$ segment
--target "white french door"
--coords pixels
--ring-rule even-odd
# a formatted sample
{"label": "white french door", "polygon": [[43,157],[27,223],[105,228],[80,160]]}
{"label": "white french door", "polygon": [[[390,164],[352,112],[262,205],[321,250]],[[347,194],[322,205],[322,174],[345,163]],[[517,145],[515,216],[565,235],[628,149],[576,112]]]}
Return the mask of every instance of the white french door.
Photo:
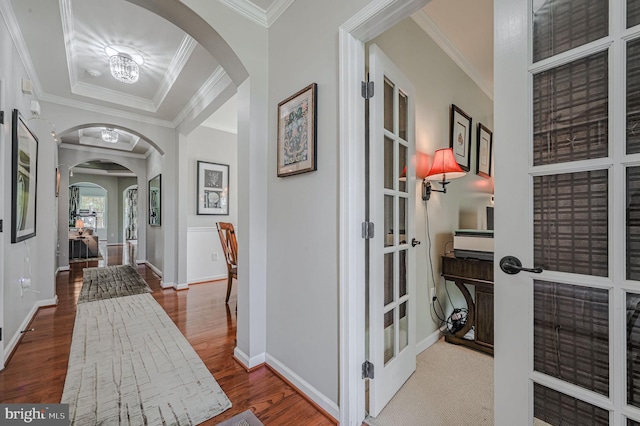
{"label": "white french door", "polygon": [[369,102],[369,220],[375,224],[375,237],[369,241],[369,304],[368,308],[369,358],[374,366],[374,377],[369,384],[369,414],[375,418],[416,368],[415,337],[415,256],[411,241],[414,227],[415,195],[415,167],[411,160],[415,152],[414,90],[411,84],[375,44],[369,47],[370,80],[374,82],[375,94]]}
{"label": "white french door", "polygon": [[[494,123],[496,139],[495,229],[496,245],[495,298],[495,425],[549,424],[604,425],[640,425],[640,1],[632,0],[495,0],[495,70]],[[506,274],[497,266],[502,257],[509,255],[519,258],[525,267],[542,267],[545,272]]]}

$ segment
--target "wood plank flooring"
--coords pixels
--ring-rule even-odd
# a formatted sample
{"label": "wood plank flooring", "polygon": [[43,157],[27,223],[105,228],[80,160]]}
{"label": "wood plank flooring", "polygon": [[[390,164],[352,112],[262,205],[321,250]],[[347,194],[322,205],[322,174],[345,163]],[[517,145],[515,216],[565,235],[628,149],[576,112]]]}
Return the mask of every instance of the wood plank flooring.
{"label": "wood plank flooring", "polygon": [[[266,367],[261,367],[249,373],[232,358],[235,345],[236,325],[236,285],[234,284],[229,306],[225,303],[226,289],[226,280],[193,285],[186,291],[163,290],[160,286],[160,278],[144,265],[138,265],[137,270],[153,290],[152,294],[185,336],[202,359],[233,404],[232,408],[202,424],[214,425],[250,408],[265,425],[323,426],[337,424],[304,398],[299,393]],[[59,301],[57,306],[40,309],[29,327],[36,331],[26,333],[5,369],[0,372],[0,403],[59,403],[65,380],[77,299],[82,285],[82,267],[98,266],[97,262],[72,265],[71,271],[58,274],[56,283]],[[123,251],[121,246],[108,246],[106,259],[100,266],[122,263]]]}

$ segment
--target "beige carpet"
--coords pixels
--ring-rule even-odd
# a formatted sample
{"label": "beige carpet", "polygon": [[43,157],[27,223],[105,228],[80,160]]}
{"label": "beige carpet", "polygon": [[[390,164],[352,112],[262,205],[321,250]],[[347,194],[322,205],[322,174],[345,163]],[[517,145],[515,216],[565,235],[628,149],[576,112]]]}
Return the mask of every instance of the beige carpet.
{"label": "beige carpet", "polygon": [[384,409],[377,418],[368,418],[366,422],[374,426],[465,426],[493,425],[493,357],[468,348],[447,343],[442,339],[417,356],[417,369],[414,373]]}
{"label": "beige carpet", "polygon": [[94,301],[78,304],[67,373],[61,403],[69,403],[70,423],[77,426],[94,425],[196,425],[218,414],[231,407],[231,403],[198,355],[166,313],[149,293]]}

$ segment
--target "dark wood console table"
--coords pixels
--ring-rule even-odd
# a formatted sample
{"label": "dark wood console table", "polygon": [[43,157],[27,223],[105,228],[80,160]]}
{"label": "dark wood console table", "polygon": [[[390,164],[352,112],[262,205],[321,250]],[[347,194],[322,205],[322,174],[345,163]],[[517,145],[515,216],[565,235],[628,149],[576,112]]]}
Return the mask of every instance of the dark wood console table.
{"label": "dark wood console table", "polygon": [[[454,334],[445,335],[445,341],[456,344],[464,345],[486,353],[493,354],[494,333],[493,320],[494,315],[493,266],[492,261],[456,257],[452,254],[442,255],[442,275],[446,280],[454,282],[465,298],[468,310],[468,317],[465,326]],[[464,339],[465,334],[474,326],[474,340]],[[475,286],[475,303],[470,293],[465,284]]]}

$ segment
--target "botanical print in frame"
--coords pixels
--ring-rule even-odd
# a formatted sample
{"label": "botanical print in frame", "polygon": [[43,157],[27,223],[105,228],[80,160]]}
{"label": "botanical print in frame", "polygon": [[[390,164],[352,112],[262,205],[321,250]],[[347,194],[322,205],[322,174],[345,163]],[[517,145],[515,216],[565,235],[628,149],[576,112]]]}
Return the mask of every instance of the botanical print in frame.
{"label": "botanical print in frame", "polygon": [[472,121],[471,117],[458,107],[452,104],[450,127],[450,147],[453,148],[455,158],[457,162],[464,171],[470,171],[471,143],[471,129]]}
{"label": "botanical print in frame", "polygon": [[12,118],[12,219],[11,242],[16,243],[36,236],[36,200],[37,178],[38,140],[25,124],[18,110],[14,108]]}
{"label": "botanical print in frame", "polygon": [[316,112],[317,106],[317,84],[313,83],[278,104],[277,168],[278,178],[317,170],[317,116]]}
{"label": "botanical print in frame", "polygon": [[212,163],[203,161],[197,161],[197,167],[198,172],[197,179],[197,215],[229,215],[229,166],[225,164]]}
{"label": "botanical print in frame", "polygon": [[161,173],[153,178],[148,182],[149,210],[149,215],[148,222],[150,226],[161,226]]}
{"label": "botanical print in frame", "polygon": [[491,178],[492,149],[492,132],[487,127],[482,124],[478,124],[477,139],[477,167],[476,174],[486,178]]}

